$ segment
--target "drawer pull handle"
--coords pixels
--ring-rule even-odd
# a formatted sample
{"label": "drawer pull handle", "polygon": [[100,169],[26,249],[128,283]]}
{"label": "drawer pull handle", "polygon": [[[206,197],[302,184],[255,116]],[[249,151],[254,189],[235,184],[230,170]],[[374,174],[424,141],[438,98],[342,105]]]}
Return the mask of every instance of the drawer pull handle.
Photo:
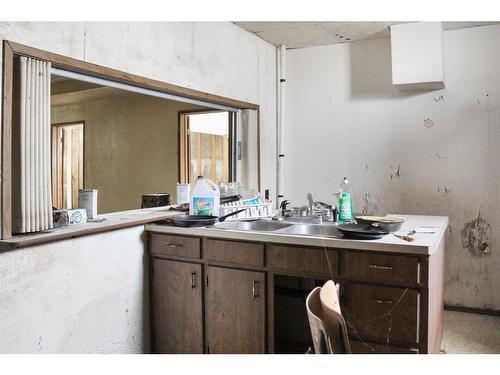
{"label": "drawer pull handle", "polygon": [[258,282],[257,280],[253,280],[253,285],[252,290],[253,298],[254,300],[259,297]]}
{"label": "drawer pull handle", "polygon": [[378,304],[390,305],[393,304],[393,301],[388,299],[375,299],[374,302]]}
{"label": "drawer pull handle", "polygon": [[384,266],[373,264],[372,264],[368,267],[372,269],[385,270],[393,270],[393,267],[391,266]]}
{"label": "drawer pull handle", "polygon": [[184,246],[181,244],[175,244],[167,243],[167,246],[171,248],[180,248]]}
{"label": "drawer pull handle", "polygon": [[193,290],[196,286],[196,272],[191,272],[191,287]]}

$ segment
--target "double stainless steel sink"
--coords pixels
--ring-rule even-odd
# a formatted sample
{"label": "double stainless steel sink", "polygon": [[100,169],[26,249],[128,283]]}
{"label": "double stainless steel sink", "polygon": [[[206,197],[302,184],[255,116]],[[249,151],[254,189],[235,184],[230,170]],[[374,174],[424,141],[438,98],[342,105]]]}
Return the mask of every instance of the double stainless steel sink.
{"label": "double stainless steel sink", "polygon": [[275,221],[267,219],[259,219],[259,220],[235,222],[226,222],[215,225],[214,228],[218,229],[235,230],[250,231],[271,232],[279,234],[285,234],[311,236],[328,237],[337,237],[341,235],[333,224],[296,224],[284,221]]}

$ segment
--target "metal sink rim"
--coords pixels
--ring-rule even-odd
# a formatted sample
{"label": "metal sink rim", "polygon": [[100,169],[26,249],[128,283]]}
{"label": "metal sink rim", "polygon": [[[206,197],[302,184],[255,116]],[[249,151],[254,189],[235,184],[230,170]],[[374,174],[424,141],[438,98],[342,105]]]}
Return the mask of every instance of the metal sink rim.
{"label": "metal sink rim", "polygon": [[275,232],[278,230],[286,228],[294,224],[279,221],[275,221],[266,219],[256,219],[258,220],[236,221],[230,221],[216,224],[213,228],[217,229],[228,230],[244,231],[259,232]]}

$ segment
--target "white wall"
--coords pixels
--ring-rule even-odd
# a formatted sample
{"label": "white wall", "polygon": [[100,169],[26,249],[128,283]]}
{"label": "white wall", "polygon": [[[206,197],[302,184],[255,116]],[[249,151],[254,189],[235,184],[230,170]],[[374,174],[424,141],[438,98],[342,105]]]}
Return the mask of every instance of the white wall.
{"label": "white wall", "polygon": [[275,195],[276,123],[276,48],[270,44],[229,22],[65,22],[0,22],[0,39],[6,39],[52,52],[162,81],[260,105],[262,189],[271,189],[271,196]]}
{"label": "white wall", "polygon": [[[262,189],[270,188],[273,197],[275,193],[276,123],[276,48],[229,22],[211,23],[207,22],[189,23],[34,23],[0,22],[0,38],[151,78],[260,105],[262,172]],[[85,352],[109,351],[140,352],[142,339],[137,320],[142,307],[138,301],[143,295],[132,281],[140,278],[137,268],[142,266],[138,248],[128,246],[120,248],[111,247],[106,251],[99,241],[82,239],[67,243],[78,256],[69,258],[63,244],[52,244],[0,255],[8,273],[23,276],[11,280],[8,284],[0,283],[1,338],[0,352],[30,352],[39,350],[37,339],[41,337],[41,347],[48,352]],[[101,272],[95,279],[105,281],[101,289],[84,277],[69,277],[73,274],[92,276],[95,268]],[[115,239],[116,233],[102,234],[102,241]],[[72,266],[59,268],[53,266],[68,261]],[[133,337],[124,338],[124,332],[132,332]],[[131,328],[123,326],[126,319],[130,320]],[[85,302],[78,303],[81,293],[85,296]],[[56,281],[61,279],[68,284],[59,286]],[[27,293],[29,298],[24,303],[22,295]],[[118,295],[113,302],[107,302],[114,295]],[[23,267],[28,258],[31,265]],[[56,287],[66,288],[60,293]],[[117,268],[116,262],[122,263],[122,267]]]}
{"label": "white wall", "polygon": [[144,271],[148,264],[148,258],[144,256],[143,225],[102,234],[82,237],[4,253],[0,253],[0,353],[140,353],[149,349],[148,272]]}
{"label": "white wall", "polygon": [[[354,210],[380,214],[395,212],[413,214],[446,215],[450,217],[451,231],[446,249],[445,300],[447,304],[500,309],[500,265],[499,232],[500,140],[500,25],[444,32],[446,89],[434,91],[402,92],[391,85],[390,43],[389,39],[293,50],[287,51],[286,150],[286,197],[295,205],[304,205],[308,191],[317,199],[332,202],[343,175],[348,176],[354,189]],[[490,253],[477,256],[462,246],[462,230],[476,219],[479,211],[484,220],[477,229],[485,229]]]}

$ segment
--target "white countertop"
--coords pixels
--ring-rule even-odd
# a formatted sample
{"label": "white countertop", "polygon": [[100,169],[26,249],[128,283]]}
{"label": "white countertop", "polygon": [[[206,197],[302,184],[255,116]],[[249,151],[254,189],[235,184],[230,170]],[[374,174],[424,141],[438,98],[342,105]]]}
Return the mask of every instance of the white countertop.
{"label": "white countertop", "polygon": [[210,227],[195,227],[187,228],[156,224],[146,224],[146,231],[162,233],[228,239],[247,241],[266,242],[319,247],[353,249],[414,254],[423,254],[432,255],[443,237],[448,226],[449,219],[445,216],[403,215],[387,215],[404,218],[405,222],[398,234],[404,235],[416,227],[423,226],[430,226],[436,228],[434,233],[417,233],[413,235],[415,242],[408,242],[390,234],[376,240],[362,240],[346,238],[341,235],[328,237],[297,235],[278,233],[271,231],[250,231],[222,229],[218,229],[217,225]]}

